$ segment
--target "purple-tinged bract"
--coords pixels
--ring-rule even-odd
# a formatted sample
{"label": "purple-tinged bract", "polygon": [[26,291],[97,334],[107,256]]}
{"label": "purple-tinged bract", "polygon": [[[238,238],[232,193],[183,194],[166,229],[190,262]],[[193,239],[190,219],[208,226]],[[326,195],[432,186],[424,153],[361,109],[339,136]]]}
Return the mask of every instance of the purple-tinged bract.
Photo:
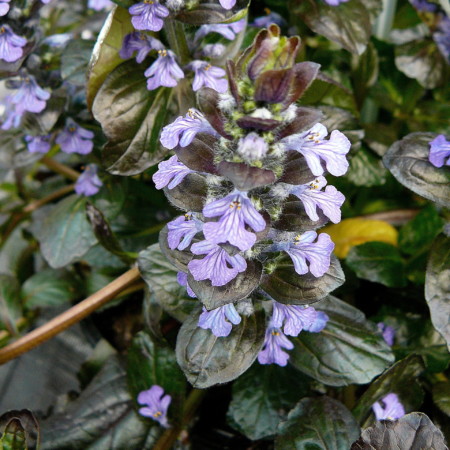
{"label": "purple-tinged bract", "polygon": [[167,186],[169,190],[172,189],[182,182],[186,175],[193,172],[193,171],[186,167],[183,163],[179,161],[176,155],[175,155],[165,161],[162,161],[158,166],[158,171],[153,175],[152,179],[155,184],[156,189],[161,189]]}
{"label": "purple-tinged bract", "polygon": [[133,16],[131,20],[135,29],[139,30],[160,31],[163,27],[164,23],[163,19],[169,15],[169,11],[166,7],[162,5],[156,0],[145,0],[134,5],[129,8],[129,13]]}
{"label": "purple-tinged bract", "polygon": [[50,141],[51,135],[42,135],[36,136],[26,135],[25,140],[27,143],[28,152],[32,153],[40,153],[45,154],[50,150],[51,146]]}
{"label": "purple-tinged bract", "polygon": [[289,354],[282,350],[285,349],[290,350],[294,348],[294,346],[290,340],[284,335],[280,328],[278,328],[270,324],[266,331],[263,348],[259,353],[257,358],[260,364],[277,364],[281,366],[286,366],[289,358]]}
{"label": "purple-tinged bract", "polygon": [[145,417],[148,417],[158,422],[162,426],[166,428],[169,426],[167,415],[167,411],[171,401],[171,395],[164,395],[164,389],[160,386],[154,385],[148,390],[140,392],[137,398],[138,403],[146,406],[139,408],[139,414]]}
{"label": "purple-tinged bract", "polygon": [[103,184],[97,174],[98,169],[95,164],[89,164],[78,178],[75,184],[75,191],[78,195],[91,196],[97,194]]}
{"label": "purple-tinged bract", "polygon": [[199,60],[195,60],[187,65],[187,69],[194,71],[195,74],[192,86],[193,90],[197,91],[203,87],[209,87],[220,93],[225,93],[228,89],[228,82],[225,77],[226,73],[223,69],[213,66],[207,62]]}
{"label": "purple-tinged bract", "polygon": [[177,249],[181,251],[189,247],[196,234],[202,230],[203,222],[197,218],[196,213],[187,213],[183,216],[181,216],[167,224],[168,232],[168,244],[171,249]]}
{"label": "purple-tinged bract", "polygon": [[205,240],[191,245],[191,252],[196,255],[207,255],[202,259],[195,259],[189,262],[188,269],[196,281],[209,280],[213,286],[223,286],[235,278],[240,272],[244,272],[247,267],[246,260],[239,254],[231,256],[223,249],[218,245]]}
{"label": "purple-tinged bract", "polygon": [[175,60],[176,55],[170,50],[158,50],[158,59],[143,73],[147,78],[147,90],[154,90],[161,86],[170,87],[174,87],[178,84],[178,79],[184,78],[184,73]]}
{"label": "purple-tinged bract", "polygon": [[209,203],[203,208],[203,213],[206,218],[221,216],[218,222],[209,222],[205,223],[203,230],[206,239],[215,244],[228,242],[243,251],[250,249],[256,241],[256,235],[246,229],[246,224],[257,232],[264,230],[266,226],[265,220],[255,208],[245,192],[236,191],[223,198]]}
{"label": "purple-tinged bract", "polygon": [[217,133],[210,124],[199,111],[194,108],[191,108],[184,117],[180,116],[172,123],[165,126],[162,130],[160,141],[163,146],[169,149],[173,149],[177,146],[185,147],[191,144],[197,133],[205,133],[213,135],[217,135]]}
{"label": "purple-tinged bract", "polygon": [[20,59],[23,55],[23,48],[27,42],[25,38],[19,36],[13,32],[10,26],[5,24],[6,25],[0,25],[0,59],[9,62],[14,62]]}
{"label": "purple-tinged bract", "polygon": [[66,153],[70,153],[87,154],[91,152],[93,148],[93,144],[92,140],[94,137],[94,133],[78,125],[76,122],[69,118],[66,122],[65,128],[60,132],[56,139],[56,143],[60,146],[62,151]]}
{"label": "purple-tinged bract", "polygon": [[210,311],[207,311],[205,307],[199,318],[198,325],[200,328],[207,329],[211,329],[212,333],[217,337],[225,337],[229,335],[232,329],[232,324],[236,325],[241,322],[241,318],[232,303],[217,308]]}
{"label": "purple-tinged bract", "polygon": [[137,52],[136,57],[136,61],[139,63],[143,62],[146,57],[150,51],[155,50],[163,50],[164,48],[163,44],[157,39],[144,33],[140,32],[134,32],[126,35],[123,41],[123,44],[119,54],[122,59],[128,59],[132,57],[135,52]]}
{"label": "purple-tinged bract", "polygon": [[293,135],[281,140],[287,150],[295,150],[302,154],[305,158],[309,168],[316,177],[324,173],[324,169],[321,164],[321,160],[325,161],[326,170],[334,176],[340,176],[345,174],[349,166],[346,155],[350,149],[351,144],[347,137],[339,131],[335,130],[332,132],[328,140],[324,140],[328,133],[326,127],[321,124],[317,124],[305,133]]}
{"label": "purple-tinged bract", "polygon": [[430,147],[429,160],[434,166],[439,168],[445,165],[450,165],[450,141],[447,141],[444,135],[439,135],[430,142]]}
{"label": "purple-tinged bract", "polygon": [[297,196],[302,202],[309,218],[314,221],[318,221],[319,217],[317,213],[317,208],[321,209],[324,215],[330,219],[334,223],[340,222],[341,218],[341,212],[340,208],[345,200],[345,196],[333,186],[327,186],[324,191],[320,190],[328,183],[324,177],[321,176],[316,179],[306,184],[293,187],[290,191],[291,194]]}
{"label": "purple-tinged bract", "polygon": [[372,409],[374,413],[377,420],[389,420],[393,421],[398,419],[405,415],[405,410],[398,397],[396,393],[390,393],[382,398],[380,402],[376,402],[372,405]]}

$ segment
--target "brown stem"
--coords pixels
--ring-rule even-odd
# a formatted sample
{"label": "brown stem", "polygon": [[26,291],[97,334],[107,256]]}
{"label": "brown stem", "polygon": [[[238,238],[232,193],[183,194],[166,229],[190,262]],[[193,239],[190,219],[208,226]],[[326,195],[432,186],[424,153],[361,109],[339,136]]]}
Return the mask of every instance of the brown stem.
{"label": "brown stem", "polygon": [[23,208],[22,213],[28,214],[34,211],[48,203],[52,201],[69,193],[73,190],[75,185],[71,184],[63,187],[56,191],[41,199],[36,200],[30,203],[25,207]]}
{"label": "brown stem", "polygon": [[359,217],[366,219],[384,221],[397,226],[403,225],[412,219],[418,214],[420,210],[414,209],[405,209],[401,210],[395,210],[364,215]]}
{"label": "brown stem", "polygon": [[80,173],[65,165],[45,156],[39,161],[53,171],[60,174],[69,179],[75,181],[79,178]]}
{"label": "brown stem", "polygon": [[45,324],[5,347],[0,350],[0,364],[5,363],[19,356],[53,337],[81,320],[128,288],[140,278],[139,270],[135,267],[125,273],[97,292]]}

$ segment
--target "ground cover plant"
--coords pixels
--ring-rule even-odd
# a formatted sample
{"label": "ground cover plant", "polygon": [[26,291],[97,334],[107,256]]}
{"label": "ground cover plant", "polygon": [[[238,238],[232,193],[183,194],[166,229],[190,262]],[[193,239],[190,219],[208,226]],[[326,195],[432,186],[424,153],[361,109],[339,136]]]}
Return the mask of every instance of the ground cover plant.
{"label": "ground cover plant", "polygon": [[86,0],[0,0],[0,448],[5,449],[430,449],[446,449],[450,434],[450,153],[449,116],[450,6],[446,0],[298,0],[282,1],[205,0]]}

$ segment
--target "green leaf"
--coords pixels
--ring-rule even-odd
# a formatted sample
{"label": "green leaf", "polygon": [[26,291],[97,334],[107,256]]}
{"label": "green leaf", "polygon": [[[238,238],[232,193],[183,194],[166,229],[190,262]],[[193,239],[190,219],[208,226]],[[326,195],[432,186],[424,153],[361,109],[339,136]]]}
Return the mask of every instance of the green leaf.
{"label": "green leaf", "polygon": [[127,376],[131,393],[134,399],[142,391],[147,390],[153,385],[158,385],[164,388],[166,394],[170,394],[172,397],[171,407],[172,415],[180,416],[181,408],[181,403],[185,393],[186,383],[185,378],[177,363],[175,353],[169,346],[156,345],[148,334],[144,332],[140,332],[134,338],[128,353]]}
{"label": "green leaf", "polygon": [[228,420],[231,426],[242,433],[251,440],[256,440],[276,435],[278,425],[284,416],[283,412],[291,409],[299,399],[308,393],[308,383],[306,378],[301,377],[297,371],[289,367],[282,367],[275,365],[262,365],[255,363],[249,370],[242,375],[233,383],[232,398],[227,414]]}
{"label": "green leaf", "polygon": [[138,262],[138,266],[142,277],[147,284],[156,301],[161,305],[164,310],[178,320],[183,321],[187,318],[199,301],[187,297],[186,288],[180,285],[177,280],[177,270],[167,259],[163,254],[158,244],[154,244],[139,253]]}
{"label": "green leaf", "polygon": [[68,404],[64,411],[53,415],[42,423],[42,450],[58,449],[63,450],[78,448],[93,450],[133,448],[152,448],[162,431],[161,427],[150,419],[142,419],[133,409],[134,400],[130,396],[127,387],[126,374],[117,357],[112,357],[105,364],[101,370],[77,399]]}
{"label": "green leaf", "polygon": [[282,422],[279,427],[279,435],[275,442],[275,450],[339,450],[348,449],[355,439],[359,436],[360,430],[358,425],[351,413],[345,406],[338,401],[329,397],[323,396],[321,397],[303,398],[294,409],[290,411],[286,422]]}
{"label": "green leaf", "polygon": [[221,5],[214,3],[201,3],[191,9],[185,9],[177,14],[176,19],[182,22],[192,25],[214,24],[219,23],[232,23],[246,17],[248,12],[249,0],[237,0],[232,9],[224,9]]}
{"label": "green leaf", "polygon": [[71,83],[77,86],[85,86],[86,84],[87,68],[91,55],[94,44],[91,40],[77,39],[69,42],[61,56],[61,75],[62,79]]}
{"label": "green leaf", "polygon": [[350,167],[346,176],[348,180],[357,186],[367,186],[367,187],[383,185],[386,180],[387,171],[383,165],[381,160],[375,156],[369,151],[362,147],[350,160]]}
{"label": "green leaf", "polygon": [[357,100],[359,105],[362,106],[367,94],[368,88],[375,84],[377,80],[379,63],[378,53],[375,47],[372,43],[369,43],[364,53],[361,56],[353,55],[352,60],[352,82]]}
{"label": "green leaf", "polygon": [[16,278],[10,275],[0,274],[0,329],[7,329],[11,335],[17,334],[16,321],[21,317],[22,313],[20,298],[20,288]]}
{"label": "green leaf", "polygon": [[400,254],[397,248],[389,244],[382,242],[369,242],[351,248],[347,256],[346,261],[349,267],[354,270],[358,277],[383,284],[389,287],[401,287],[406,285],[406,280],[404,270],[404,264]]}
{"label": "green leaf", "polygon": [[73,299],[77,293],[72,284],[65,276],[65,274],[55,270],[49,269],[39,272],[28,278],[22,286],[22,295],[25,307],[30,308],[56,306],[66,303]]}
{"label": "green leaf", "polygon": [[39,425],[35,417],[32,412],[26,409],[21,410],[14,410],[6,412],[0,416],[0,450],[34,450],[38,448],[39,442]]}
{"label": "green leaf", "polygon": [[168,104],[172,94],[172,89],[162,87],[151,91],[147,91],[147,81],[143,73],[145,69],[144,65],[139,65],[133,61],[127,61],[114,69],[105,80],[98,92],[93,103],[92,111],[95,118],[101,123],[103,131],[108,140],[102,151],[103,161],[109,172],[116,175],[134,175],[142,172],[162,159],[167,152],[159,143],[159,136],[161,128],[165,125],[168,112]]}
{"label": "green leaf", "polygon": [[36,231],[36,236],[40,243],[42,254],[51,267],[56,268],[64,267],[80,258],[95,244],[97,240],[86,217],[85,206],[86,199],[77,195],[71,195],[58,203],[50,212]]}
{"label": "green leaf", "polygon": [[352,411],[354,416],[361,426],[368,425],[372,405],[386,395],[390,393],[396,393],[404,406],[406,411],[418,409],[421,405],[423,398],[423,392],[417,380],[424,370],[423,359],[419,356],[412,354],[396,363],[374,381],[359,399],[357,405]]}
{"label": "green leaf", "polygon": [[347,50],[356,54],[362,54],[365,50],[370,37],[371,29],[370,16],[367,10],[359,0],[351,0],[345,3],[341,3],[339,7],[327,5],[325,2],[317,2],[314,0],[294,0],[291,4],[293,13],[299,16],[304,23],[316,33],[320,34],[339,44]]}
{"label": "green leaf", "polygon": [[441,234],[436,239],[431,250],[426,274],[425,291],[425,297],[429,307],[433,325],[445,340],[450,351],[450,289],[449,285],[450,273],[450,237]]}
{"label": "green leaf", "polygon": [[436,209],[433,205],[429,205],[420,211],[418,215],[402,227],[399,232],[399,248],[405,253],[413,255],[428,249],[432,242],[442,229],[445,222],[439,215]]}
{"label": "green leaf", "polygon": [[379,333],[375,325],[367,320],[362,312],[333,296],[329,296],[314,307],[318,310],[323,311],[329,316],[329,320],[324,330],[319,333],[302,332],[297,338],[292,339],[295,348],[290,352],[290,362],[300,371],[325,384],[332,386],[343,386],[354,383],[359,384],[368,383],[393,362],[394,358],[391,350]]}
{"label": "green leaf", "polygon": [[229,336],[225,337],[217,337],[208,329],[198,328],[198,322],[201,311],[199,307],[183,324],[178,333],[176,351],[178,363],[182,369],[190,383],[197,388],[206,388],[221,383],[232,381],[248,369],[255,360],[263,345],[266,325],[264,314],[260,311],[255,313],[248,317],[243,316],[240,324],[234,326]]}
{"label": "green leaf", "polygon": [[433,400],[436,405],[448,416],[450,416],[450,381],[441,381],[433,384],[432,390]]}
{"label": "green leaf", "polygon": [[131,17],[127,9],[120,7],[115,7],[109,14],[99,34],[89,63],[87,87],[87,102],[90,109],[91,109],[96,94],[110,72],[123,62],[123,60],[118,53],[122,47],[124,37],[129,33],[135,31],[131,21]]}
{"label": "green leaf", "polygon": [[428,89],[433,89],[444,84],[447,81],[449,72],[447,62],[440,52],[435,42],[430,39],[425,39],[411,42],[395,47],[395,63],[397,68],[407,76],[415,79],[424,87]]}
{"label": "green leaf", "polygon": [[272,274],[264,275],[261,284],[261,288],[277,301],[281,303],[302,305],[303,304],[310,304],[318,301],[326,296],[335,289],[344,283],[345,280],[343,272],[339,262],[336,257],[332,256],[329,270],[321,277],[315,277],[309,273],[305,275],[298,275],[295,271],[291,263],[278,266]]}
{"label": "green leaf", "polygon": [[438,168],[432,165],[428,159],[430,148],[429,142],[436,137],[436,133],[411,133],[401,140],[393,144],[383,158],[383,161],[385,165],[399,182],[416,193],[445,207],[450,208],[450,170],[446,167]]}
{"label": "green leaf", "polygon": [[363,430],[360,439],[351,446],[351,450],[369,450],[388,449],[411,450],[436,449],[448,450],[442,433],[431,421],[424,413],[416,412],[404,416],[396,421],[377,421],[373,427]]}

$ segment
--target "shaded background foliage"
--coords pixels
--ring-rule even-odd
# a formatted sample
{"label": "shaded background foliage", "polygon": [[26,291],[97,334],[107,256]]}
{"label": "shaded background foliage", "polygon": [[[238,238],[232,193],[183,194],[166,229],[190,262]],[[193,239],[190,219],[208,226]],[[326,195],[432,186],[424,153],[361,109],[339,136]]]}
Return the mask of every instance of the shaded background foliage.
{"label": "shaded background foliage", "polygon": [[[436,168],[427,161],[428,142],[439,133],[448,133],[449,101],[448,64],[431,37],[436,26],[434,15],[417,11],[408,1],[398,1],[394,9],[382,11],[382,1],[351,0],[334,8],[319,0],[239,2],[231,12],[205,2],[176,16],[191,38],[199,24],[239,20],[248,9],[250,22],[268,7],[287,19],[282,31],[303,37],[299,59],[321,63],[321,71],[299,105],[317,107],[324,113],[323,125],[340,130],[352,141],[347,175],[329,180],[346,196],[341,223],[325,227],[334,242],[347,282],[314,306],[328,313],[330,321],[321,334],[303,333],[296,339],[287,368],[252,364],[255,349],[261,347],[265,324],[262,310],[234,329],[228,343],[197,327],[198,306],[176,282],[176,270],[186,265],[177,253],[158,245],[158,234],[177,213],[150,179],[158,163],[170,153],[159,142],[160,129],[196,102],[187,80],[174,87],[147,91],[143,65],[118,57],[124,35],[133,30],[127,9],[133,2],[119,1],[111,13],[87,11],[84,5],[59,0],[41,17],[42,31],[33,32],[30,21],[24,29],[31,44],[26,48],[27,68],[52,90],[52,97],[42,114],[26,113],[22,124],[26,133],[45,133],[61,128],[69,115],[94,133],[94,151],[86,160],[59,152],[55,145],[46,156],[27,153],[22,130],[2,131],[0,157],[0,341],[3,345],[108,284],[137,261],[143,280],[74,328],[1,368],[0,411],[16,410],[0,417],[1,448],[26,448],[35,448],[39,433],[42,448],[169,448],[163,428],[137,414],[136,394],[156,383],[174,397],[169,412],[174,431],[186,430],[176,448],[307,448],[386,448],[406,436],[419,448],[446,448],[442,437],[450,438],[449,325],[449,212],[450,184],[448,167]],[[59,199],[46,198],[76,180],[82,165],[89,161],[99,164],[103,186],[98,194],[87,199],[65,190]],[[375,422],[370,406],[389,392],[396,392],[409,414],[396,422]],[[231,43],[219,37],[231,58],[251,43],[258,29],[250,26]],[[60,50],[42,44],[31,54],[40,37],[69,32],[72,39]],[[394,345],[390,349],[375,326],[382,321],[396,330]],[[1,76],[14,75],[24,60],[12,64],[0,63]],[[235,351],[244,346],[247,352],[237,365]],[[33,373],[40,383],[23,382],[25,373]],[[174,205],[186,192],[171,192]],[[17,1],[15,6],[22,9],[34,2]],[[169,34],[162,37],[175,49]],[[270,293],[270,280],[263,288]]]}

